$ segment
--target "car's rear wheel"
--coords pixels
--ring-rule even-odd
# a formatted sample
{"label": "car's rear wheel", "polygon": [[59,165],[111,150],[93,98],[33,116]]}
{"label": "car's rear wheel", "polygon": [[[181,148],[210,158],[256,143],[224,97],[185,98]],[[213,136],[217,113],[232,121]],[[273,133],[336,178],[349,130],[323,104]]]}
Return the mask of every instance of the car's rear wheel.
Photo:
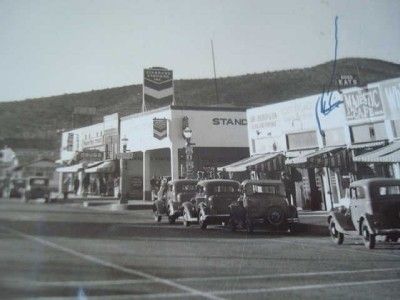
{"label": "car's rear wheel", "polygon": [[343,244],[344,238],[344,234],[340,232],[337,231],[335,223],[333,219],[331,219],[329,225],[329,230],[332,241],[336,244],[339,245]]}
{"label": "car's rear wheel", "polygon": [[207,228],[207,224],[208,225],[206,220],[205,219],[205,215],[203,211],[201,209],[199,212],[199,224],[201,229],[204,230]]}
{"label": "car's rear wheel", "polygon": [[373,249],[375,246],[376,240],[375,235],[370,233],[367,225],[363,224],[362,227],[362,235],[364,244],[367,249]]}

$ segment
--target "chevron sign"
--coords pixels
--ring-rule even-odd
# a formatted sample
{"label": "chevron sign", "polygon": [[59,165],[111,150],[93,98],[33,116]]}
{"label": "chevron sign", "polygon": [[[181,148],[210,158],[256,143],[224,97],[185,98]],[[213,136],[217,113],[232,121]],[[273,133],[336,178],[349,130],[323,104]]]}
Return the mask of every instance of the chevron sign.
{"label": "chevron sign", "polygon": [[154,118],[153,121],[153,136],[158,139],[161,140],[167,137],[167,119],[160,119]]}
{"label": "chevron sign", "polygon": [[159,107],[170,105],[173,103],[174,97],[173,76],[173,72],[174,71],[159,67],[155,67],[148,69],[144,69],[143,97],[143,106],[144,110],[147,110]]}

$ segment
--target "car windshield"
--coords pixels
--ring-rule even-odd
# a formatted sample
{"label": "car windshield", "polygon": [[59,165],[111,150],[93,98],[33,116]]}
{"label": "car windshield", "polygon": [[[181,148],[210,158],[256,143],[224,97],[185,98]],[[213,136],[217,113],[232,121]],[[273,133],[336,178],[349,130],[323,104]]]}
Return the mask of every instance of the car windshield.
{"label": "car windshield", "polygon": [[379,187],[378,191],[378,195],[382,197],[389,196],[400,196],[400,185],[391,185],[389,186],[383,186]]}
{"label": "car windshield", "polygon": [[30,182],[31,185],[47,185],[47,181],[46,179],[34,178],[36,179],[31,179]]}
{"label": "car windshield", "polygon": [[230,193],[237,192],[238,190],[238,188],[234,186],[230,185],[215,185],[213,188],[213,192],[216,193]]}
{"label": "car windshield", "polygon": [[250,184],[246,186],[246,193],[249,194],[274,194],[274,195],[279,193],[279,189],[277,186],[273,185],[264,185]]}

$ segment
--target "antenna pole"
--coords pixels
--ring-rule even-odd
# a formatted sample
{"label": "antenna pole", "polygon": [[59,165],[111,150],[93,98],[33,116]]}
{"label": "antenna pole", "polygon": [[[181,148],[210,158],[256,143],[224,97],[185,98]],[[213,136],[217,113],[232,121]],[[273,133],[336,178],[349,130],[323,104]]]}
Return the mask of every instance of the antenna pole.
{"label": "antenna pole", "polygon": [[219,102],[219,96],[217,80],[216,73],[215,59],[214,52],[213,40],[211,40],[211,44],[212,56],[213,63],[214,79],[215,86],[216,98],[218,104]]}

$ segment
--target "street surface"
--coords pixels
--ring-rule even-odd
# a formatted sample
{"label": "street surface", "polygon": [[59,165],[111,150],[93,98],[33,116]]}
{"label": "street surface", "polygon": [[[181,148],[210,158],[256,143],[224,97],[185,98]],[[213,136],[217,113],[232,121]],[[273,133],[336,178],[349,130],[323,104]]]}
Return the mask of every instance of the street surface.
{"label": "street surface", "polygon": [[233,232],[221,227],[213,227],[202,232],[196,224],[185,229],[181,224],[169,225],[164,219],[161,224],[154,223],[150,210],[111,212],[59,204],[23,203],[19,200],[0,199],[0,299],[30,298],[53,299],[314,299],[350,298],[369,299],[400,299],[400,244],[378,243],[376,250],[367,250],[360,240],[346,239],[343,246],[335,246],[328,237],[302,233],[293,236],[288,233],[269,233],[260,230],[249,236],[245,231]]}

